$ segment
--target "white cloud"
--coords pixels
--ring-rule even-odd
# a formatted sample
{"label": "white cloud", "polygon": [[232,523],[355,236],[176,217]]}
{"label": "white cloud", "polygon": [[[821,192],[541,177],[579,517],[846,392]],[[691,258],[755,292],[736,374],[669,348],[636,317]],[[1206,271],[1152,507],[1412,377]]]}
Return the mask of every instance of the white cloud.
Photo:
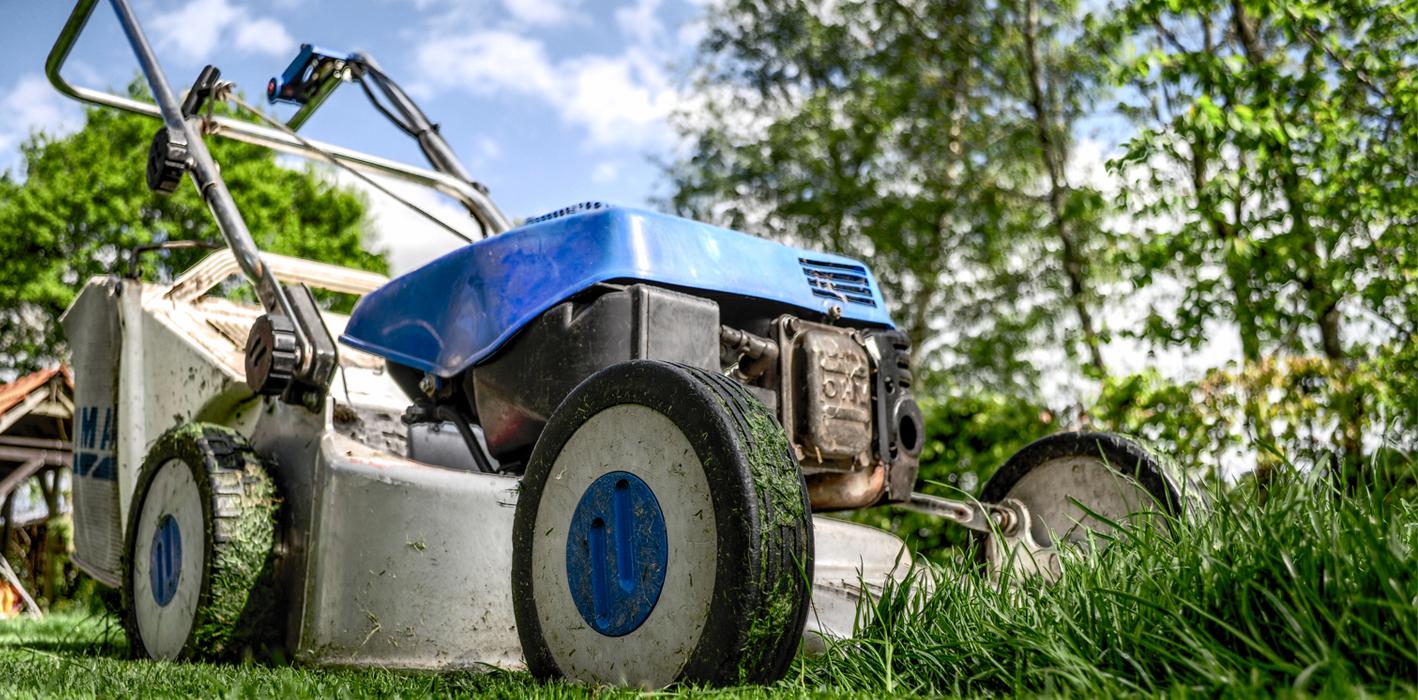
{"label": "white cloud", "polygon": [[479,95],[509,94],[535,98],[558,112],[565,122],[587,129],[590,147],[663,147],[673,140],[666,119],[683,99],[661,67],[662,62],[647,49],[635,45],[618,55],[596,54],[552,61],[542,41],[507,30],[487,30],[466,34],[436,38],[424,43],[415,56],[422,73],[431,86],[460,88]]}
{"label": "white cloud", "polygon": [[696,17],[681,24],[675,33],[678,44],[682,47],[697,47],[706,35],[708,31],[708,24],[704,17]]}
{"label": "white cloud", "polygon": [[292,54],[297,43],[282,24],[270,18],[258,18],[236,28],[235,43],[238,48],[249,52],[277,56]]}
{"label": "white cloud", "polygon": [[617,25],[623,33],[643,45],[653,45],[664,35],[664,27],[656,15],[662,0],[636,0],[631,4],[617,9],[614,15]]}
{"label": "white cloud", "polygon": [[232,4],[229,0],[193,0],[175,10],[156,15],[150,24],[159,47],[175,49],[191,61],[203,60],[224,44],[233,44],[242,51],[270,55],[282,55],[293,50],[296,42],[280,23],[273,18],[254,16],[247,7]]}
{"label": "white cloud", "polygon": [[503,7],[511,16],[527,24],[543,26],[558,26],[566,23],[575,18],[574,8],[577,3],[573,0],[502,0]]}
{"label": "white cloud", "polygon": [[489,137],[480,137],[476,145],[479,157],[485,161],[490,161],[498,159],[502,153],[501,148],[495,140]]}
{"label": "white cloud", "polygon": [[[459,86],[477,94],[487,95],[500,91],[522,94],[551,93],[559,87],[560,79],[550,61],[541,42],[509,31],[491,30],[462,35],[437,38],[424,43],[417,52],[416,59],[424,75],[434,84]],[[556,96],[548,94],[550,100]]]}
{"label": "white cloud", "polygon": [[639,51],[633,50],[616,57],[597,56],[573,62],[565,67],[565,96],[559,105],[563,118],[588,129],[592,146],[610,147],[621,145],[636,146],[663,145],[669,136],[666,120],[681,98],[657,63]]}
{"label": "white cloud", "polygon": [[1120,149],[1095,138],[1087,137],[1078,140],[1070,151],[1070,157],[1065,166],[1065,178],[1070,183],[1093,187],[1106,194],[1115,194],[1120,189],[1121,183],[1107,168],[1107,161],[1120,154]]}
{"label": "white cloud", "polygon": [[[345,171],[338,171],[334,177],[341,185],[351,187],[364,193],[368,201],[367,211],[373,223],[376,239],[369,242],[372,249],[383,249],[387,254],[393,276],[406,273],[466,244],[449,232],[418,213]],[[386,188],[476,240],[478,228],[465,209],[428,188],[371,175]]]}
{"label": "white cloud", "polygon": [[23,139],[37,129],[52,135],[61,135],[77,129],[82,123],[82,112],[78,104],[60,95],[41,75],[31,75],[22,78],[0,98],[0,171],[14,164],[15,149]]}
{"label": "white cloud", "polygon": [[593,169],[590,176],[591,181],[596,184],[608,184],[617,181],[622,167],[621,163],[613,161],[607,161],[596,164]]}

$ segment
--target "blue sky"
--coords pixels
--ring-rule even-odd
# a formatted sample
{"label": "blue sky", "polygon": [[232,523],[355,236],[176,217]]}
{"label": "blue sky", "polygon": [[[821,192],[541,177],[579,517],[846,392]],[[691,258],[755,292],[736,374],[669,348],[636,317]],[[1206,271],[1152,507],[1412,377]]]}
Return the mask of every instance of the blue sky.
{"label": "blue sky", "polygon": [[[282,70],[303,42],[344,51],[366,51],[411,92],[510,217],[529,217],[576,202],[592,199],[644,206],[662,177],[654,160],[669,157],[676,144],[665,117],[683,103],[682,69],[700,36],[703,8],[692,0],[131,0],[175,89],[186,88],[204,64],[213,62],[251,98],[263,97],[266,80]],[[34,128],[60,134],[81,124],[81,106],[57,94],[43,78],[43,60],[73,6],[70,1],[34,2],[6,1],[0,31],[0,170],[18,164],[18,145]],[[355,85],[342,88],[301,131],[309,137],[420,164],[423,158],[410,140],[375,113]],[[73,83],[97,87],[122,87],[137,74],[137,66],[107,2],[101,0],[64,73]],[[377,194],[373,196],[375,216],[397,268],[407,268],[457,243]],[[460,210],[430,195],[400,187],[397,191],[456,219]],[[281,105],[274,112],[284,117],[293,110]]]}

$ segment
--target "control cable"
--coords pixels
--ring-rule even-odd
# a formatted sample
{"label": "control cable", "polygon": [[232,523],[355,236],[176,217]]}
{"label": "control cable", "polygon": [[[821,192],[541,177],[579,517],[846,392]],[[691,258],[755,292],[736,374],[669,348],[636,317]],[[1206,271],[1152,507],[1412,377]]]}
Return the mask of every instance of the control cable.
{"label": "control cable", "polygon": [[297,132],[248,104],[237,94],[232,83],[224,81],[213,89],[213,99],[232,102],[237,108],[253,115],[267,125],[293,138],[310,151],[317,153],[330,164],[345,171],[455,236],[468,243],[474,243],[474,239],[446,222],[437,216],[399,195],[366,174],[348,165],[301,136]]}

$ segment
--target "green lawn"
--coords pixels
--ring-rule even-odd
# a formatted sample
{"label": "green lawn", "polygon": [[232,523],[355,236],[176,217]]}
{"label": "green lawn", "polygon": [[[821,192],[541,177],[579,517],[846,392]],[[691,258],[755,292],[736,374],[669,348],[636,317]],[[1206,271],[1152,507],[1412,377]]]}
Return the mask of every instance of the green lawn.
{"label": "green lawn", "polygon": [[[1320,485],[1283,480],[1263,498],[1247,487],[1219,498],[1205,517],[1132,532],[1097,556],[1072,561],[1058,584],[991,582],[964,555],[936,562],[884,596],[876,606],[874,623],[820,657],[799,660],[786,680],[768,688],[678,691],[693,696],[756,697],[926,695],[998,696],[1325,696],[1418,695],[1418,505],[1381,492],[1341,498]],[[524,674],[502,672],[431,674],[309,669],[289,666],[177,664],[127,660],[126,643],[111,618],[55,615],[43,620],[0,622],[0,698],[66,696],[328,697],[333,696],[630,697],[633,693],[561,684],[539,685]]]}
{"label": "green lawn", "polygon": [[[38,621],[23,619],[0,623],[0,697],[116,697],[159,696],[205,698],[220,697],[273,697],[314,698],[375,696],[386,697],[469,696],[496,698],[590,698],[638,697],[637,693],[559,684],[539,685],[528,674],[497,671],[485,673],[462,672],[442,674],[408,673],[374,670],[313,669],[286,665],[175,663],[128,659],[128,648],[115,618],[60,613]],[[748,687],[713,694],[747,698],[784,696],[781,692]]]}

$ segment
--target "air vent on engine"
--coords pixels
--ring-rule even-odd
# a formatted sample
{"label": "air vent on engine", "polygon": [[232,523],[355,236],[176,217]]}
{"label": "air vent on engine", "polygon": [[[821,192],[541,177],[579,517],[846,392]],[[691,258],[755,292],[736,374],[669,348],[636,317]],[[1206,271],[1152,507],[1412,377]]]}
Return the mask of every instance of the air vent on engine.
{"label": "air vent on engine", "polygon": [[588,201],[560,209],[546,214],[531,218],[526,220],[525,225],[534,224],[566,216],[594,211],[610,207],[605,203],[592,201]]}
{"label": "air vent on engine", "polygon": [[815,260],[800,258],[800,264],[806,279],[814,295],[823,298],[872,307],[876,307],[877,303],[873,295],[866,269],[862,266],[830,261]]}

